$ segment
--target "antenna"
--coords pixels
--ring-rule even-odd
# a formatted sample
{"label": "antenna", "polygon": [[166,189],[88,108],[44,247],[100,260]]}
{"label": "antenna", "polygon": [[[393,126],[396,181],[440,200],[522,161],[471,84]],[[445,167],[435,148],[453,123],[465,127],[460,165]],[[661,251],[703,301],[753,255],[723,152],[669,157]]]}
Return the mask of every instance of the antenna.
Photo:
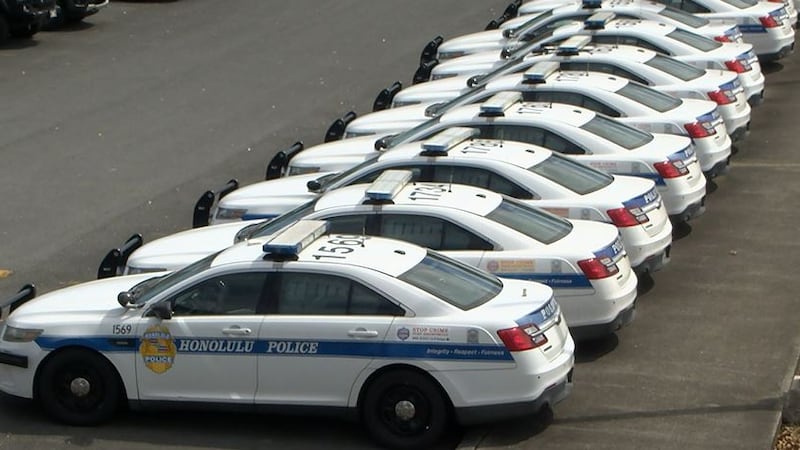
{"label": "antenna", "polygon": [[454,169],[455,168],[451,167],[450,175],[449,177],[448,192],[452,192],[452,187],[454,175]]}

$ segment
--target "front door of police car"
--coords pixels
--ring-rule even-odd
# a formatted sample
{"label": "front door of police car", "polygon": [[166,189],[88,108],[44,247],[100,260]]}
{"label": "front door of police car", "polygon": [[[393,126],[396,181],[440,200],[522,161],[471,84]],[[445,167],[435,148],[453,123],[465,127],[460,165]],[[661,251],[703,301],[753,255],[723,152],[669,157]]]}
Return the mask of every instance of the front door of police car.
{"label": "front door of police car", "polygon": [[252,404],[256,390],[257,354],[257,338],[264,315],[256,314],[270,276],[265,272],[243,272],[215,275],[193,285],[168,299],[173,311],[173,318],[165,320],[148,317],[141,328],[139,355],[136,363],[140,400],[215,402]]}

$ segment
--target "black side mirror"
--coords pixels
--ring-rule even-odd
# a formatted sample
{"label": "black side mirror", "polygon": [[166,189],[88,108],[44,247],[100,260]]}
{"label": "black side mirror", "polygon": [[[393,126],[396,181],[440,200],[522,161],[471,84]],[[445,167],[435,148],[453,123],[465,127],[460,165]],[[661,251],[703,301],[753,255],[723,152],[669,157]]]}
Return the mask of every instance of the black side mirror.
{"label": "black side mirror", "polygon": [[313,192],[317,193],[321,190],[322,186],[320,182],[316,179],[312,180],[307,181],[307,188],[309,192]]}

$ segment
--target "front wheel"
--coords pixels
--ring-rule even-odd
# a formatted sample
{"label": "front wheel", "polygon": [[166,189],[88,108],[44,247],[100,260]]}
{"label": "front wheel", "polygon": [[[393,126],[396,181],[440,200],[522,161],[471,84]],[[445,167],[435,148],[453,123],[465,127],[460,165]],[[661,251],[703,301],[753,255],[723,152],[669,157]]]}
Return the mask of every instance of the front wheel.
{"label": "front wheel", "polygon": [[69,349],[61,352],[45,363],[38,380],[38,398],[47,414],[56,420],[71,425],[93,425],[106,421],[112,417],[120,405],[121,393],[121,384],[112,365],[101,356],[91,351],[80,349]]}
{"label": "front wheel", "polygon": [[419,373],[408,370],[399,370],[383,374],[368,387],[363,401],[362,412],[362,419],[368,431],[377,442],[386,447],[404,449],[430,447],[442,438],[450,421],[449,405],[439,386],[429,378]]}

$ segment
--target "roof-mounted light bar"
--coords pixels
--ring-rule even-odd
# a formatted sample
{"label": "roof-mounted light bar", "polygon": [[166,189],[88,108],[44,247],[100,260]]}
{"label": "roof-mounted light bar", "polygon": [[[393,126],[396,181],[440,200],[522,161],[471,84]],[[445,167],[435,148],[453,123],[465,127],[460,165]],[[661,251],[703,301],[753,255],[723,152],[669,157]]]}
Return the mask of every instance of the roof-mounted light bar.
{"label": "roof-mounted light bar", "polygon": [[585,9],[597,9],[601,7],[602,5],[602,1],[604,0],[582,0],[582,7]]}
{"label": "roof-mounted light bar", "polygon": [[445,130],[435,135],[421,144],[422,152],[425,156],[432,156],[447,155],[448,151],[457,145],[478,135],[480,131],[474,128],[460,127],[453,127]]}
{"label": "roof-mounted light bar", "polygon": [[523,82],[527,84],[538,84],[545,83],[548,77],[558,71],[561,63],[554,61],[542,61],[536,63],[523,73]]}
{"label": "roof-mounted light bar", "polygon": [[480,115],[484,117],[493,117],[504,116],[506,110],[516,103],[520,102],[522,97],[520,92],[505,91],[494,95],[480,105]]}
{"label": "roof-mounted light bar", "polygon": [[616,17],[614,12],[608,11],[602,11],[596,13],[592,15],[584,21],[584,28],[588,30],[595,30],[604,29],[607,24]]}
{"label": "roof-mounted light bar", "polygon": [[389,201],[393,199],[397,193],[405,187],[411,179],[413,175],[412,171],[406,170],[386,170],[367,188],[365,192],[367,199],[374,201]]}
{"label": "roof-mounted light bar", "polygon": [[591,42],[591,37],[583,35],[584,36],[574,36],[569,38],[564,41],[557,47],[556,51],[557,55],[576,55]]}
{"label": "roof-mounted light bar", "polygon": [[263,244],[262,248],[265,253],[276,255],[295,256],[307,246],[318,238],[326,233],[328,229],[328,222],[317,220],[300,220],[275,236],[274,238]]}

